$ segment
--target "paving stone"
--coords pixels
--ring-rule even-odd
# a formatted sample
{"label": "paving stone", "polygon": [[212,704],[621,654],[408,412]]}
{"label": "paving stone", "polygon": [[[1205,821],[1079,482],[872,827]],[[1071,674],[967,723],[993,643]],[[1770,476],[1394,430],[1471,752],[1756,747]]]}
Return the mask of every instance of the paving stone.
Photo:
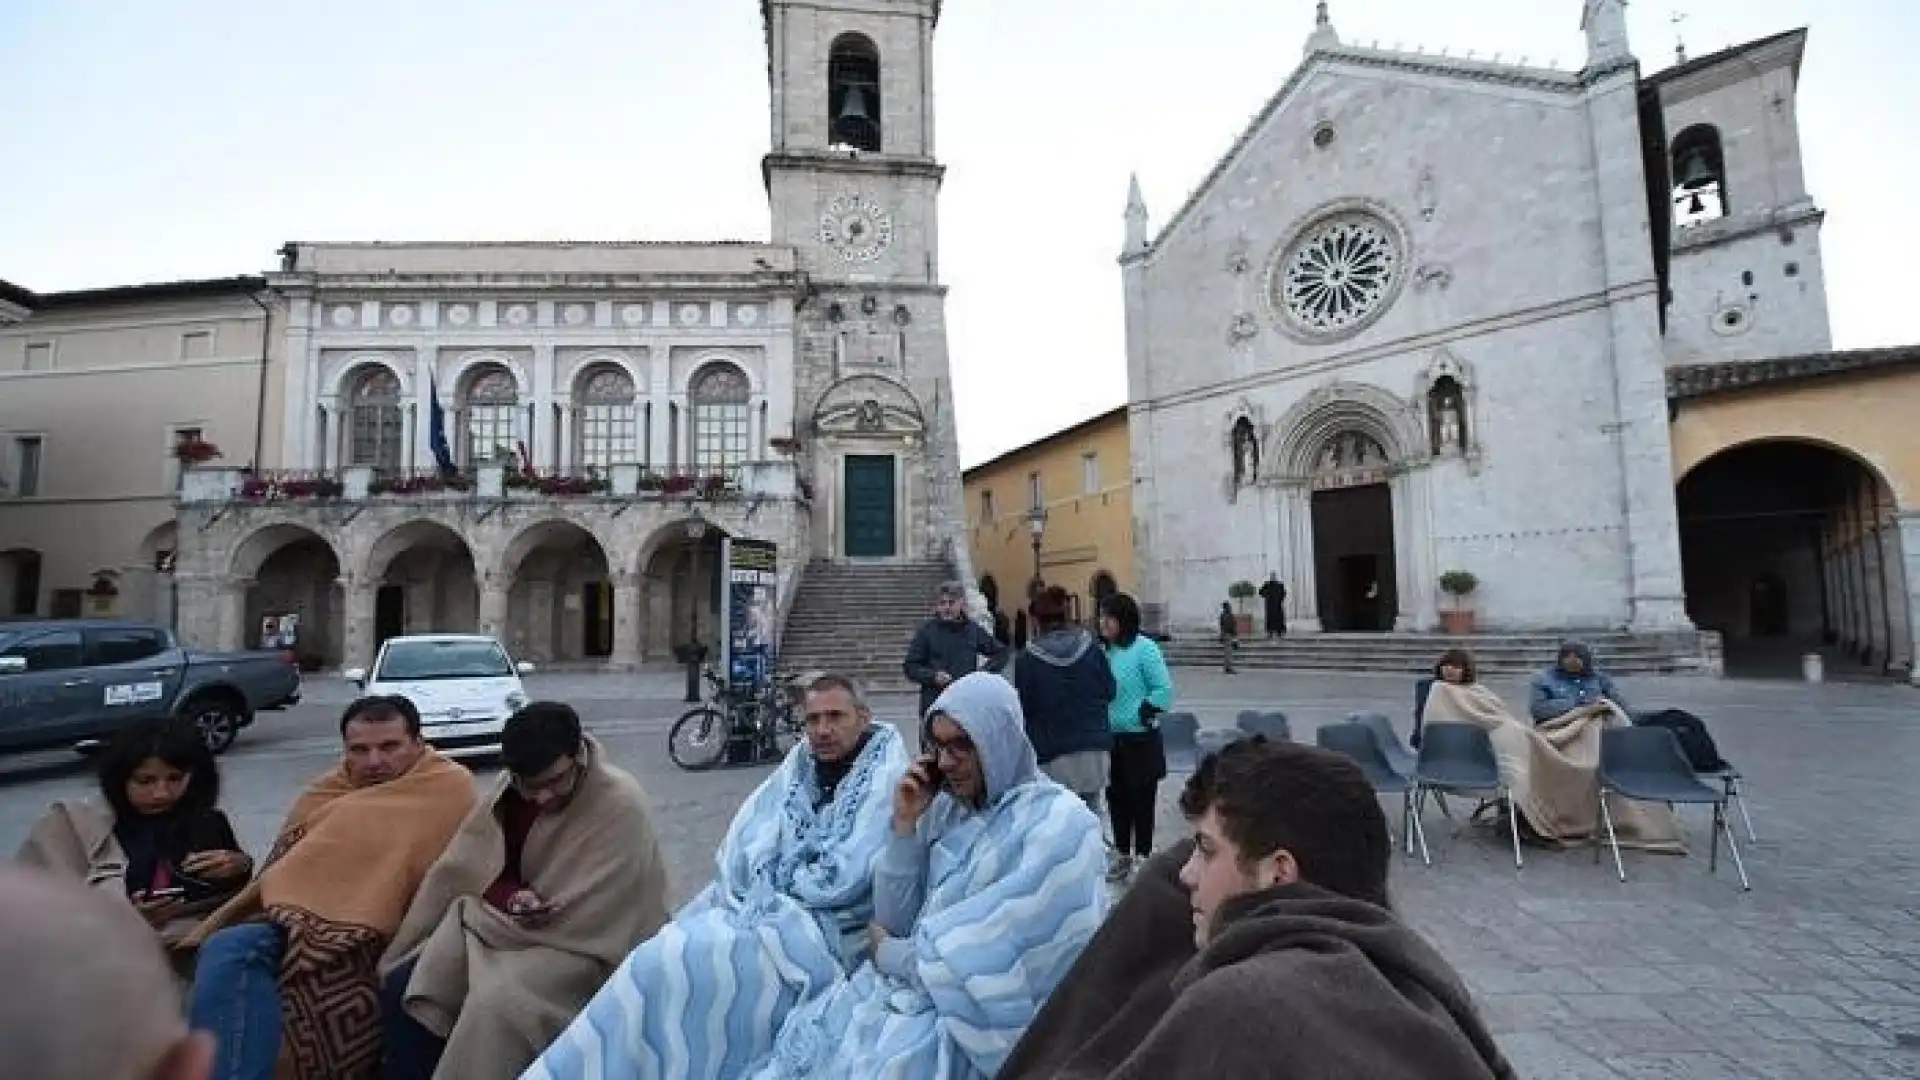
{"label": "paving stone", "polygon": [[1744,1080],[1749,1075],[1727,1057],[1716,1053],[1655,1053],[1606,1058],[1604,1064],[1626,1080]]}
{"label": "paving stone", "polygon": [[1772,994],[1764,993],[1756,996],[1786,1016],[1806,1020],[1845,1020],[1844,1015],[1832,1005],[1817,997],[1801,994]]}
{"label": "paving stone", "polygon": [[1893,1037],[1864,1024],[1853,1021],[1832,1021],[1811,1020],[1802,1022],[1816,1037],[1828,1044],[1863,1047],[1891,1047],[1896,1044]]}
{"label": "paving stone", "polygon": [[1541,1032],[1529,1032],[1508,1037],[1503,1043],[1503,1048],[1519,1077],[1559,1080],[1622,1080],[1620,1074],[1554,1035]]}

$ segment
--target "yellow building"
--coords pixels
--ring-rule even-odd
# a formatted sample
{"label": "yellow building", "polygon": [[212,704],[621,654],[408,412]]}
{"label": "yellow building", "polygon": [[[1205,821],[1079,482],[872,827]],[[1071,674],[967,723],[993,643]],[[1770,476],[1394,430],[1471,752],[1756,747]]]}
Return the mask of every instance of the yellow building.
{"label": "yellow building", "polygon": [[988,601],[1011,617],[1020,610],[1037,570],[1046,584],[1063,586],[1075,599],[1075,618],[1091,618],[1098,597],[1132,588],[1133,574],[1131,479],[1127,410],[1123,406],[1006,453],[965,471],[964,482],[973,563]]}

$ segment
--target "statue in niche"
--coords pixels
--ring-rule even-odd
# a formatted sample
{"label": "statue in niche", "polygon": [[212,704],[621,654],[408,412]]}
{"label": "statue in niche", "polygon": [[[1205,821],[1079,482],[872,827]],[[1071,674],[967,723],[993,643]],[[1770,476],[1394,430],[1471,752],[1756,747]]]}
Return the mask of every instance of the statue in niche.
{"label": "statue in niche", "polygon": [[1234,423],[1231,436],[1234,484],[1236,488],[1251,482],[1257,477],[1259,466],[1259,450],[1257,436],[1249,418],[1241,417]]}
{"label": "statue in niche", "polygon": [[880,431],[883,426],[883,412],[879,402],[869,399],[859,403],[856,416],[856,423],[859,430],[864,431]]}
{"label": "statue in niche", "polygon": [[1432,453],[1437,456],[1453,451],[1464,452],[1468,444],[1468,438],[1464,392],[1458,381],[1449,375],[1441,377],[1435,381],[1428,394],[1429,427]]}

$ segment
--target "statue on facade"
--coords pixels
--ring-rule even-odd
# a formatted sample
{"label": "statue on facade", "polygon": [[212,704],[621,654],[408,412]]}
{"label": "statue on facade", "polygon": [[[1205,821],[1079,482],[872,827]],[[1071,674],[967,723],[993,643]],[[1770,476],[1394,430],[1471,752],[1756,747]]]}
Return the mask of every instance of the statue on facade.
{"label": "statue on facade", "polygon": [[1231,439],[1232,447],[1234,484],[1236,488],[1251,482],[1257,477],[1259,466],[1259,451],[1257,437],[1250,420],[1242,416],[1233,426]]}
{"label": "statue on facade", "polygon": [[1467,445],[1467,431],[1464,395],[1459,383],[1450,376],[1444,376],[1435,382],[1428,395],[1429,419],[1433,454],[1437,456],[1452,451],[1465,452]]}

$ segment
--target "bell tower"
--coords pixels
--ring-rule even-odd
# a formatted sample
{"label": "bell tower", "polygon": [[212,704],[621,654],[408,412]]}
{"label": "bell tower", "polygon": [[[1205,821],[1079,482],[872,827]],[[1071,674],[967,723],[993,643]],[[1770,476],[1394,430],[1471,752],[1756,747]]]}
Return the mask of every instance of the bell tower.
{"label": "bell tower", "polygon": [[795,316],[796,431],[804,447],[801,465],[814,484],[813,556],[837,561],[940,560],[959,579],[972,582],[944,324],[945,291],[938,272],[938,198],[945,170],[935,158],[931,59],[942,0],[762,0],[771,82],[771,150],[763,162],[774,243],[794,248],[811,285]]}

